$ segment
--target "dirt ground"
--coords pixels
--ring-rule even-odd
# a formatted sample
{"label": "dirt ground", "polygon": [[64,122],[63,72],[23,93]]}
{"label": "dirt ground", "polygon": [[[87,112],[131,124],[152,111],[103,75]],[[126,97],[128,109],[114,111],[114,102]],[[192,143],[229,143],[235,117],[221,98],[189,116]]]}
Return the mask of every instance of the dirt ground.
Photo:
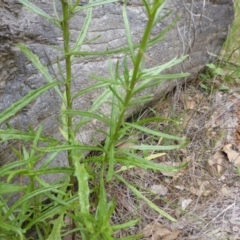
{"label": "dirt ground", "polygon": [[[165,99],[161,101],[151,110],[147,110],[139,117],[143,118],[152,113],[176,120],[178,124],[168,121],[159,122],[155,124],[151,123],[148,127],[152,129],[157,129],[174,135],[189,138],[189,144],[184,148],[176,151],[168,152],[154,161],[172,165],[188,162],[188,166],[178,173],[169,173],[149,171],[145,171],[138,169],[134,169],[124,172],[123,176],[137,188],[156,205],[176,219],[175,223],[168,220],[154,211],[143,201],[136,198],[125,186],[112,186],[112,195],[116,197],[117,205],[114,222],[126,221],[132,219],[141,218],[139,225],[126,232],[120,231],[117,237],[121,237],[144,233],[144,240],[168,240],[181,239],[188,240],[196,239],[200,240],[235,239],[240,239],[240,110],[240,89],[235,88],[227,91],[220,91],[216,88],[206,90],[199,86],[200,82],[198,78],[194,83],[189,84],[173,91]],[[162,139],[155,141],[146,136],[138,136],[139,141],[146,141],[152,144],[163,144]]]}

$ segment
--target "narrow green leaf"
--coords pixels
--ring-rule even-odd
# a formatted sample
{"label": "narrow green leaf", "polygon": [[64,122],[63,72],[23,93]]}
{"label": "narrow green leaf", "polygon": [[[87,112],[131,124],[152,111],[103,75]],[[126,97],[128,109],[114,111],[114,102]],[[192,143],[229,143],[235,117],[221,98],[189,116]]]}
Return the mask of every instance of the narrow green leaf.
{"label": "narrow green leaf", "polygon": [[[30,50],[24,45],[22,44],[17,44],[17,46],[26,56],[31,62],[36,69],[41,73],[46,81],[50,83],[53,82],[54,82],[54,80],[50,74],[47,68],[48,67],[43,66],[41,62],[40,61],[39,57]],[[54,88],[63,101],[65,100],[62,93],[59,88],[60,87],[56,86]]]}
{"label": "narrow green leaf", "polygon": [[154,95],[153,94],[150,94],[142,96],[136,98],[132,98],[130,101],[129,106],[131,106],[138,105],[143,106],[144,103],[150,102],[153,98]]}
{"label": "narrow green leaf", "polygon": [[29,169],[21,169],[9,172],[7,175],[8,175],[7,182],[10,182],[12,178],[16,175],[29,176],[35,176],[33,177],[40,175],[38,176],[49,174],[56,174],[61,173],[72,174],[74,170],[73,168],[59,167],[51,167],[53,168],[37,169],[33,169],[35,170]]}
{"label": "narrow green leaf", "polygon": [[83,5],[85,6],[76,7],[74,11],[74,13],[76,13],[83,10],[94,7],[99,6],[101,6],[105,4],[113,3],[119,1],[117,0],[98,0],[98,1],[87,4]]}
{"label": "narrow green leaf", "polygon": [[[119,101],[120,102],[122,103],[120,104],[124,104],[124,99],[122,99],[121,95],[122,95],[124,94],[120,93],[119,89],[117,87],[113,86],[109,86],[109,88],[111,91]],[[116,106],[119,106],[117,103]]]}
{"label": "narrow green leaf", "polygon": [[39,189],[31,192],[25,195],[20,199],[13,204],[9,209],[8,211],[3,217],[4,220],[8,218],[8,217],[17,207],[21,206],[22,203],[26,201],[27,201],[35,196],[36,196],[40,194],[44,194],[45,192],[49,192],[53,189],[56,189],[63,185],[54,185],[56,186],[52,186],[44,188]]}
{"label": "narrow green leaf", "polygon": [[52,18],[52,17],[42,10],[35,5],[31,3],[27,0],[17,0],[22,4],[29,10],[34,13],[35,13],[51,22],[52,22],[59,27],[60,27],[60,24],[58,20],[57,22],[57,19]]}
{"label": "narrow green leaf", "polygon": [[146,10],[148,18],[150,18],[151,12],[150,7],[149,9],[150,5],[146,0],[142,0],[142,2]]}
{"label": "narrow green leaf", "polygon": [[123,72],[124,78],[122,82],[125,83],[122,85],[126,86],[125,89],[128,90],[129,90],[130,84],[130,71],[128,65],[127,57],[125,55],[123,61],[123,66],[124,70]]}
{"label": "narrow green leaf", "polygon": [[[105,89],[105,91],[103,91],[103,92],[100,96],[96,98],[91,107],[88,111],[91,112],[93,112],[99,109],[101,105],[107,101],[111,95],[111,91],[109,89]],[[82,125],[87,121],[88,121],[88,118],[87,117],[83,117],[80,122],[76,125],[75,132],[77,132]]]}
{"label": "narrow green leaf", "polygon": [[136,154],[125,151],[121,150],[123,151],[119,151],[123,156],[123,154],[126,156],[119,158],[121,157],[116,157],[115,160],[116,162],[120,163],[128,168],[128,167],[132,166],[139,167],[144,169],[148,169],[157,170],[163,172],[178,172],[183,168],[187,166],[187,163],[175,166],[170,166],[153,162],[141,157]]}
{"label": "narrow green leaf", "polygon": [[43,169],[48,167],[54,160],[58,154],[59,153],[55,152],[53,153],[48,157],[44,158],[44,160],[42,164],[39,168],[43,168]]}
{"label": "narrow green leaf", "polygon": [[171,221],[175,222],[177,220],[175,219],[169,215],[169,214],[162,210],[151,201],[147,198],[139,191],[133,186],[124,180],[120,175],[116,174],[115,173],[115,177],[125,184],[136,196],[144,200],[149,206],[150,207],[154,210],[160,214],[164,217]]}
{"label": "narrow green leaf", "polygon": [[138,218],[140,219],[132,220],[131,221],[121,224],[117,225],[113,225],[112,228],[112,229],[116,231],[116,230],[132,227],[134,226],[142,219]]}
{"label": "narrow green leaf", "polygon": [[141,76],[141,79],[139,79],[140,81],[143,80],[154,79],[161,80],[159,79],[164,80],[179,79],[179,78],[188,77],[189,75],[189,73],[179,73],[177,74],[163,74],[154,76],[150,75],[148,76],[144,75],[146,76]]}
{"label": "narrow green leaf", "polygon": [[97,147],[86,145],[79,145],[75,144],[77,145],[62,145],[50,147],[47,147],[37,148],[38,151],[45,152],[60,152],[70,150],[78,150],[95,151],[101,151],[102,153],[103,149],[99,147]]}
{"label": "narrow green leaf", "polygon": [[148,134],[154,135],[155,136],[164,138],[169,139],[180,141],[186,141],[186,139],[175,136],[168,134],[163,133],[158,131],[152,130],[148,128],[144,127],[134,123],[125,123],[125,125],[126,125],[133,128],[137,129]]}
{"label": "narrow green leaf", "polygon": [[129,50],[132,62],[135,63],[134,49],[133,45],[132,36],[130,28],[128,19],[127,14],[126,6],[126,2],[125,1],[123,8],[122,7],[123,14],[123,18],[125,27],[125,31],[128,45]]}
{"label": "narrow green leaf", "polygon": [[159,146],[153,145],[155,146],[149,145],[135,145],[131,146],[127,146],[126,148],[134,149],[138,150],[142,150],[142,151],[146,150],[157,151],[166,151],[178,149],[183,147],[183,145],[173,145]]}
{"label": "narrow green leaf", "polygon": [[180,63],[185,60],[188,56],[184,56],[182,57],[177,59],[176,57],[171,60],[170,61],[159,66],[157,66],[150,68],[142,70],[142,71],[139,76],[140,80],[143,77],[157,76],[159,74],[164,70],[165,70],[174,66]]}
{"label": "narrow green leaf", "polygon": [[104,88],[108,86],[110,84],[108,83],[97,83],[99,84],[95,84],[91,86],[79,91],[73,96],[73,100],[80,96],[92,91],[95,91],[93,90]]}
{"label": "narrow green leaf", "polygon": [[107,84],[106,86],[111,85],[116,85],[121,86],[120,82],[116,81],[116,80],[111,78],[107,78],[99,76],[92,74],[91,74],[88,76],[95,80],[100,81]]}
{"label": "narrow green leaf", "polygon": [[32,146],[30,153],[30,157],[33,157],[35,152],[34,148],[37,147],[38,142],[40,139],[39,140],[40,136],[40,135],[43,129],[43,125],[41,125],[37,131],[35,135],[35,137],[33,141]]}
{"label": "narrow green leaf", "polygon": [[143,239],[144,238],[144,234],[136,234],[138,235],[127,236],[129,237],[118,238],[118,240],[136,240]]}
{"label": "narrow green leaf", "polygon": [[26,189],[27,187],[28,186],[23,186],[12,184],[4,183],[0,183],[0,195],[2,194],[6,194],[6,193],[8,194],[22,191]]}
{"label": "narrow green leaf", "polygon": [[19,240],[23,240],[25,239],[23,235],[24,232],[21,228],[13,226],[12,224],[10,225],[0,220],[0,229],[2,229],[9,232],[10,231],[14,232],[19,235]]}
{"label": "narrow green leaf", "polygon": [[[8,129],[6,130],[0,129],[0,142],[5,141],[12,140],[16,140],[31,141],[35,139],[36,135],[36,133],[30,131],[26,132],[13,129]],[[39,141],[44,142],[54,143],[58,143],[59,141],[55,139],[49,137],[39,136]]]}
{"label": "narrow green leaf", "polygon": [[100,121],[109,125],[110,125],[110,122],[108,118],[104,116],[104,117],[94,113],[86,111],[72,110],[66,110],[62,112],[65,114],[73,115],[77,115],[90,118],[99,120]]}
{"label": "narrow green leaf", "polygon": [[[157,35],[151,39],[150,39],[148,43],[148,47],[150,47],[158,43],[163,40],[168,32],[175,26],[178,21],[179,21],[180,17],[177,17],[177,18],[173,20],[170,24]],[[159,19],[160,20],[168,16],[171,12],[169,12]]]}
{"label": "narrow green leaf", "polygon": [[53,0],[53,3],[52,4],[54,13],[58,21],[60,20],[58,13],[56,9],[56,5],[55,0]]}
{"label": "narrow green leaf", "polygon": [[[176,124],[178,124],[178,122],[169,118],[161,117],[162,116],[155,116],[157,117],[153,117],[139,120],[137,122],[138,125],[142,125],[147,123],[156,122],[172,122]],[[149,108],[149,110],[154,110],[150,108]],[[153,112],[156,115],[158,114],[154,112]]]}
{"label": "narrow green leaf", "polygon": [[[88,8],[86,18],[85,16],[85,20],[77,39],[75,44],[72,50],[70,51],[76,51],[80,48],[83,43],[84,39],[85,39],[91,22],[92,18],[92,8]],[[90,4],[93,1],[89,1]]]}
{"label": "narrow green leaf", "polygon": [[31,102],[34,100],[43,93],[50,89],[59,84],[59,82],[51,82],[53,83],[49,83],[35,90],[31,91],[19,100],[13,104],[1,113],[0,114],[0,124],[1,124],[11,117],[13,116],[20,110],[26,106]]}
{"label": "narrow green leaf", "polygon": [[[135,88],[134,91],[134,95],[141,91],[145,90],[146,89],[151,88],[155,86],[159,86],[163,81],[171,80],[170,78],[166,79],[161,78],[161,77],[153,79],[155,78],[150,76],[147,78],[149,78],[148,80],[144,80],[144,82],[140,82]],[[186,73],[187,74],[180,74],[179,73],[178,78],[172,78],[175,79],[186,77],[190,75]],[[159,76],[161,76],[160,74]]]}
{"label": "narrow green leaf", "polygon": [[32,161],[34,161],[40,157],[38,156],[33,156],[35,157],[26,160],[14,161],[16,162],[9,163],[5,165],[0,167],[0,176],[4,176],[10,174],[8,173],[13,171],[13,169],[26,165]]}
{"label": "narrow green leaf", "polygon": [[53,167],[49,168],[43,169],[25,170],[19,170],[19,173],[23,174],[21,175],[34,176],[50,174],[64,173],[68,174],[72,174],[74,170],[73,168],[61,167]]}
{"label": "narrow green leaf", "polygon": [[159,0],[157,1],[158,3],[156,5],[156,10],[157,8],[156,13],[156,15],[155,16],[153,25],[157,25],[156,24],[159,20],[158,21],[158,17],[161,13],[165,5],[165,3],[168,1],[164,0],[160,1]]}
{"label": "narrow green leaf", "polygon": [[[55,217],[55,216],[66,212],[67,209],[69,209],[69,206],[65,206],[59,205],[57,204],[38,215],[32,219],[28,223],[25,227],[26,230],[30,229],[30,228],[38,223],[40,223],[47,219],[49,219]],[[67,200],[68,203],[78,200],[76,198],[72,197],[72,198]]]}

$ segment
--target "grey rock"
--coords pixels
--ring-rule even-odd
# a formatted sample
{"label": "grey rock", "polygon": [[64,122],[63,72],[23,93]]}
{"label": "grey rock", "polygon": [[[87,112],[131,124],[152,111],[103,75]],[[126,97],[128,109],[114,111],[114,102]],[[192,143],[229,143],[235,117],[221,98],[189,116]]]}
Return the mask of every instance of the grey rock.
{"label": "grey rock", "polygon": [[[160,32],[178,16],[180,16],[180,20],[167,34],[163,41],[150,48],[146,54],[146,67],[156,66],[165,63],[175,57],[189,54],[189,56],[183,63],[168,70],[169,73],[189,72],[191,76],[183,81],[189,81],[195,78],[199,72],[204,68],[205,64],[213,60],[209,53],[218,54],[227,36],[228,31],[234,17],[233,4],[231,0],[170,0],[164,8],[164,13],[172,11],[171,15],[155,26],[152,36]],[[0,88],[0,111],[4,110],[31,90],[35,89],[47,82],[43,78],[27,59],[16,47],[16,43],[24,43],[35,53],[40,57],[41,62],[47,66],[53,75],[57,70],[57,57],[61,57],[61,53],[50,46],[62,46],[62,38],[59,29],[39,16],[28,11],[15,0],[0,0]],[[107,48],[111,49],[126,45],[124,26],[122,18],[121,1],[95,8],[92,23],[86,38],[90,39],[101,35],[97,40],[84,46],[84,50],[101,51]],[[61,101],[54,90],[49,90],[8,121],[16,129],[26,130],[29,125],[36,129],[44,123],[44,133],[58,137],[58,118]],[[76,58],[73,67],[73,74],[74,78],[73,89],[74,93],[94,83],[88,74],[95,74],[104,76],[108,75],[108,58]],[[130,0],[127,9],[133,38],[136,44],[138,42],[145,26],[147,19],[139,0]],[[158,100],[164,94],[178,84],[182,84],[183,80],[175,80],[162,83],[150,91],[155,94],[154,101]],[[73,106],[77,109],[87,110],[101,91],[96,91],[76,100]],[[10,146],[16,146],[16,142],[0,144],[0,165],[13,160],[14,156],[11,152]],[[73,43],[84,21],[85,12],[78,14],[70,23]],[[78,136],[79,140],[85,143],[92,142],[92,136],[96,136],[96,126],[89,124],[81,132]],[[51,5],[52,1],[42,0],[34,0],[33,3],[51,15],[53,13]],[[143,105],[132,109],[128,113],[137,112]],[[121,59],[122,55],[113,55],[113,60]],[[58,164],[65,165],[64,157]],[[62,60],[61,65],[64,71],[64,64]],[[58,3],[57,8],[61,9]]]}

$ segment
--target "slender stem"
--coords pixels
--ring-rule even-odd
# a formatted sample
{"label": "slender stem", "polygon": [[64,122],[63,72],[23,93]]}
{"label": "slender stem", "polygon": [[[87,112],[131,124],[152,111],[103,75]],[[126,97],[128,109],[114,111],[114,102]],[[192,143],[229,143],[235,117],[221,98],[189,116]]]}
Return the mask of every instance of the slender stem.
{"label": "slender stem", "polygon": [[[70,110],[72,109],[71,88],[72,80],[71,57],[69,53],[70,51],[70,44],[69,39],[70,35],[69,26],[69,20],[70,16],[68,3],[66,1],[62,0],[61,0],[62,6],[63,19],[62,22],[62,27],[64,39],[64,53],[66,57],[65,56],[66,76],[65,89],[66,89],[67,109]],[[68,136],[68,140],[70,144],[74,139],[73,140],[72,128],[73,126],[72,115],[68,115],[67,118]],[[72,167],[73,165],[71,150],[68,151],[68,156],[69,166]]]}
{"label": "slender stem", "polygon": [[[69,110],[72,110],[72,99],[71,95],[72,75],[71,63],[70,46],[70,38],[69,21],[71,13],[68,11],[70,11],[70,7],[68,3],[68,1],[62,0],[61,0],[62,8],[62,21],[61,25],[63,34],[64,42],[64,53],[65,59],[66,75],[65,84],[66,96],[67,104],[66,108]],[[72,144],[74,142],[73,125],[73,119],[72,115],[67,115],[67,122],[68,140],[68,144]],[[67,154],[69,167],[73,167],[73,165],[72,150],[68,150]],[[72,196],[74,193],[74,177],[72,174],[70,177],[71,190],[70,191]],[[72,220],[72,227],[74,230],[75,226],[74,220]],[[75,233],[73,233],[72,236],[72,240],[75,240]]]}
{"label": "slender stem", "polygon": [[[138,80],[138,75],[142,60],[144,54],[147,48],[151,32],[154,24],[154,20],[157,13],[159,7],[162,5],[163,1],[157,2],[159,0],[155,0],[152,8],[149,12],[147,25],[144,32],[143,36],[137,55],[135,59],[134,66],[133,74],[130,83],[130,85],[127,91],[122,109],[120,111],[119,117],[110,142],[109,143],[106,150],[107,153],[115,146],[117,139],[118,139],[119,131],[124,121],[125,114],[131,100],[134,94],[134,88]],[[107,179],[110,180],[112,176],[111,177],[111,173],[113,169],[111,169],[111,165],[110,166],[109,164],[108,175]],[[109,159],[109,155],[106,153],[105,158],[104,157],[105,162],[112,161],[112,159]]]}
{"label": "slender stem", "polygon": [[[126,110],[128,105],[129,105],[130,101],[133,96],[134,88],[137,82],[138,78],[139,69],[142,61],[143,56],[147,48],[148,43],[154,22],[155,17],[158,8],[156,8],[149,14],[149,18],[143,36],[140,47],[137,54],[136,59],[134,66],[134,69],[132,77],[130,82],[130,86],[127,91],[124,102],[124,105],[120,112],[118,120],[116,126],[114,130],[114,133],[110,142],[107,149],[107,153],[115,144],[116,139],[117,140],[119,132],[124,120]],[[108,159],[108,155],[105,156],[105,161],[109,160]]]}

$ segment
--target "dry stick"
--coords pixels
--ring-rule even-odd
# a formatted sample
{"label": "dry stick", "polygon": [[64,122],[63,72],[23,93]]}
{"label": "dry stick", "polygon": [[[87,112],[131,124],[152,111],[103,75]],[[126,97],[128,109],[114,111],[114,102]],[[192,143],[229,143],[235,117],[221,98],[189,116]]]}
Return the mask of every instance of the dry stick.
{"label": "dry stick", "polygon": [[228,210],[233,207],[236,203],[235,202],[229,206],[220,213],[209,222],[202,228],[202,231],[211,223],[219,217]]}

